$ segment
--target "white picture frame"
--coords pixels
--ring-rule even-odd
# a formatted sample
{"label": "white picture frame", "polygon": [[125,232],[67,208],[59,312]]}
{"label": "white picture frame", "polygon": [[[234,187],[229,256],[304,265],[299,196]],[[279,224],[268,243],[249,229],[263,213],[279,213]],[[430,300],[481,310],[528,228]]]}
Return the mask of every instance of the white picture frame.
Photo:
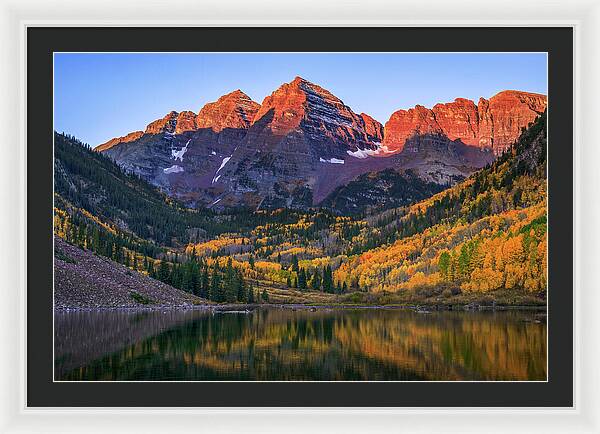
{"label": "white picture frame", "polygon": [[[0,432],[71,432],[76,433],[187,432],[334,433],[396,432],[525,433],[600,433],[600,319],[597,311],[600,306],[599,254],[600,234],[596,220],[600,217],[599,176],[600,146],[596,145],[600,95],[600,2],[592,0],[573,0],[561,3],[515,0],[476,3],[465,0],[394,3],[381,0],[362,2],[327,2],[311,0],[289,4],[262,1],[246,2],[242,0],[197,2],[186,0],[152,3],[129,0],[85,1],[3,0],[0,4],[0,77],[2,101],[0,108],[3,135],[0,168],[2,207],[0,219],[0,264],[3,300],[0,304],[0,331],[4,348],[0,360]],[[26,402],[25,364],[26,214],[25,150],[26,98],[25,64],[26,30],[28,26],[519,26],[558,26],[574,28],[575,126],[574,147],[574,259],[575,275],[573,286],[575,300],[574,403],[573,408],[352,408],[242,408],[189,409],[181,408],[27,408]]]}

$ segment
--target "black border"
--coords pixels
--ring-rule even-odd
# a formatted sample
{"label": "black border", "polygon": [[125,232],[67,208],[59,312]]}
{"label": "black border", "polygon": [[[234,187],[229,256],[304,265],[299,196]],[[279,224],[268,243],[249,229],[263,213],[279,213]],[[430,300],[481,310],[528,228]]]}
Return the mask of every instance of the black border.
{"label": "black border", "polygon": [[[417,406],[553,406],[571,407],[573,403],[573,123],[573,29],[569,27],[541,28],[211,28],[57,28],[29,27],[27,31],[27,361],[27,405],[31,407],[44,406]],[[172,51],[174,47],[179,51],[386,51],[532,51],[549,53],[549,314],[549,381],[536,383],[391,383],[53,383],[52,336],[52,145],[53,85],[52,54],[56,51]]]}

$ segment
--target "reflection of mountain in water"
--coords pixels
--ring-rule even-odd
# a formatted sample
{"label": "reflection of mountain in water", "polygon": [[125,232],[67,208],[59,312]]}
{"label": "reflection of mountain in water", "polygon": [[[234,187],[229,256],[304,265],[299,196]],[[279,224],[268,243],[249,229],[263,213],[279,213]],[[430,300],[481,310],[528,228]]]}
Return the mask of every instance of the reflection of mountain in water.
{"label": "reflection of mountain in water", "polygon": [[250,314],[214,314],[199,311],[130,313],[126,312],[89,312],[67,313],[57,316],[56,379],[73,380],[546,380],[546,325],[534,320],[535,313],[511,312],[442,312],[424,315],[404,310],[369,310],[293,311],[286,309],[260,309]]}

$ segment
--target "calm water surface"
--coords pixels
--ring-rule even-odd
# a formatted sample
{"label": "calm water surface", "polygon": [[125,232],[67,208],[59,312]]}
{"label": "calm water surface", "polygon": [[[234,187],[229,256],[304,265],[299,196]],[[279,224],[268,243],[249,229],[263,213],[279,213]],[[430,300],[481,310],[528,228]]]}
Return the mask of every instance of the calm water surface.
{"label": "calm water surface", "polygon": [[132,311],[120,310],[55,312],[55,379],[60,380],[447,380],[546,380],[546,319],[538,312],[437,312],[422,314],[407,310],[391,309],[339,309],[310,311],[273,308],[261,308],[249,313],[212,313],[199,310]]}

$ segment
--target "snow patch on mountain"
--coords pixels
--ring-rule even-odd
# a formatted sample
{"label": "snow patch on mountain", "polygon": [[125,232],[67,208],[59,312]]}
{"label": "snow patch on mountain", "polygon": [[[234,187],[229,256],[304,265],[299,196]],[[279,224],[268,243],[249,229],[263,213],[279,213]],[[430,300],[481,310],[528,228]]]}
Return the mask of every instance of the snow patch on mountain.
{"label": "snow patch on mountain", "polygon": [[326,163],[337,164],[344,164],[344,160],[334,158],[328,159],[319,158],[320,162]]}
{"label": "snow patch on mountain", "polygon": [[228,162],[232,157],[232,155],[231,154],[230,156],[223,158],[222,162],[220,166],[215,173],[215,176],[213,177],[212,184],[216,183],[220,177],[222,175],[218,175],[220,171]]}
{"label": "snow patch on mountain", "polygon": [[164,173],[168,174],[175,173],[179,173],[184,171],[184,170],[181,166],[177,165],[172,165],[171,167],[163,169]]}
{"label": "snow patch on mountain", "polygon": [[352,151],[348,150],[347,153],[351,156],[361,159],[365,159],[371,156],[379,155],[384,154],[392,154],[397,151],[390,151],[386,145],[383,145],[379,142],[371,142],[378,148],[374,149],[361,149],[357,147],[357,151]]}
{"label": "snow patch on mountain", "polygon": [[357,149],[358,150],[354,151],[347,150],[347,152],[350,156],[361,159],[365,159],[369,157],[369,156],[376,155],[378,154],[378,150],[364,149],[357,148]]}
{"label": "snow patch on mountain", "polygon": [[215,175],[219,173],[219,172],[228,162],[231,158],[233,156],[230,156],[223,158],[222,162],[220,166],[217,170],[215,174]]}
{"label": "snow patch on mountain", "polygon": [[183,155],[187,152],[188,146],[191,140],[192,139],[188,140],[184,147],[181,150],[177,151],[174,149],[171,150],[172,156],[172,158],[176,161],[179,159],[182,163],[183,159]]}

